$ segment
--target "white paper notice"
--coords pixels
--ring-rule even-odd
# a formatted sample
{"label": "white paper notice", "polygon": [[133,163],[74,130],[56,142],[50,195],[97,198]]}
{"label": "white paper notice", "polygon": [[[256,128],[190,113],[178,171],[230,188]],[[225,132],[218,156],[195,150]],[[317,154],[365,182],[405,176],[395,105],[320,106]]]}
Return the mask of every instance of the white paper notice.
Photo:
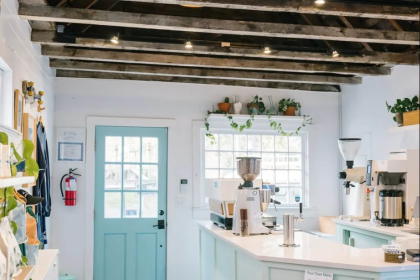
{"label": "white paper notice", "polygon": [[313,271],[306,271],[305,274],[305,280],[333,280],[333,278],[334,274],[330,273]]}
{"label": "white paper notice", "polygon": [[84,161],[85,134],[85,129],[75,128],[57,128],[57,137],[58,161]]}

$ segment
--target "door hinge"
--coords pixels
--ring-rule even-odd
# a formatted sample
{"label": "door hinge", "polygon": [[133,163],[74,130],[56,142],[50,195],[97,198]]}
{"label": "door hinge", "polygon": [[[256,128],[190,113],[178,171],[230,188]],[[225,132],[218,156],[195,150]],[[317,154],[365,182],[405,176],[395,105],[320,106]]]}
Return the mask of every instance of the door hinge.
{"label": "door hinge", "polygon": [[94,146],[94,151],[96,151],[96,141],[95,139]]}
{"label": "door hinge", "polygon": [[93,218],[95,221],[96,217],[96,211],[94,209],[93,214]]}

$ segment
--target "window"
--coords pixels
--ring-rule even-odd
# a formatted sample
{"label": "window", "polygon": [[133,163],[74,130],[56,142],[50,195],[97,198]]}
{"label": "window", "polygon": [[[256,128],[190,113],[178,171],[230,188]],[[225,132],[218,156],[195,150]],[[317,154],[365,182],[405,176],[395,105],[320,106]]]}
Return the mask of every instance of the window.
{"label": "window", "polygon": [[306,134],[302,133],[298,136],[286,137],[275,134],[235,134],[223,132],[219,133],[213,133],[216,139],[216,143],[212,145],[209,139],[203,133],[204,143],[204,150],[202,154],[202,178],[206,179],[223,178],[241,178],[237,175],[236,166],[236,158],[244,156],[253,156],[262,158],[262,164],[260,177],[267,184],[274,184],[278,189],[275,199],[281,202],[283,206],[295,206],[300,202],[305,202],[306,187],[305,182],[307,182],[305,169],[306,159]]}

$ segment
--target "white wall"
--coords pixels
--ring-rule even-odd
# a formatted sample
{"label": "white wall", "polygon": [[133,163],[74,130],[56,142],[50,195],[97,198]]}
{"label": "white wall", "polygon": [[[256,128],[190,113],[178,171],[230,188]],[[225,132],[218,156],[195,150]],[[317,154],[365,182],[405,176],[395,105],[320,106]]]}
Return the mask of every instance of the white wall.
{"label": "white wall", "polygon": [[[305,227],[317,228],[317,215],[337,215],[339,210],[338,200],[330,198],[338,196],[338,181],[336,177],[338,162],[338,150],[335,145],[339,134],[339,100],[338,93],[305,92],[235,87],[128,81],[56,78],[56,93],[55,127],[86,127],[86,116],[112,116],[125,117],[168,118],[176,119],[177,139],[172,139],[178,147],[177,152],[179,165],[168,167],[177,171],[178,179],[174,182],[169,182],[168,189],[168,280],[197,280],[199,267],[198,256],[198,232],[193,216],[209,218],[209,212],[204,210],[192,210],[192,189],[185,197],[185,205],[175,207],[175,196],[181,196],[178,191],[179,179],[186,179],[193,182],[192,127],[192,120],[203,120],[209,110],[226,96],[239,95],[243,103],[249,101],[252,95],[260,95],[267,101],[267,96],[272,95],[277,102],[281,98],[293,97],[302,102],[304,114],[309,114],[314,118],[315,124],[309,131],[310,145],[309,149],[310,165],[310,200],[312,209],[305,215],[309,217]],[[85,164],[75,164],[59,163],[55,162],[54,186],[58,186],[60,177],[67,172],[69,167],[77,167],[83,176],[80,181],[80,194],[77,207],[71,208],[57,205],[52,217],[52,246],[61,249],[60,272],[76,274],[79,280],[84,279],[84,230],[85,216],[86,198],[83,191],[86,187],[93,188],[85,185],[85,178],[94,174],[85,174]],[[53,195],[54,203],[60,201],[59,190],[55,187]]]}
{"label": "white wall", "polygon": [[[413,97],[419,94],[419,66],[399,66],[394,68],[391,76],[364,78],[362,85],[356,86],[342,86],[342,133],[343,137],[361,137],[364,143],[360,153],[366,165],[366,159],[387,159],[389,152],[400,149],[419,148],[419,132],[417,131],[398,132],[398,133],[389,132],[389,128],[396,126],[392,114],[388,112],[385,103],[387,100],[389,104],[394,104],[397,98]],[[346,196],[344,207],[346,215],[352,208],[352,200],[348,201]]]}

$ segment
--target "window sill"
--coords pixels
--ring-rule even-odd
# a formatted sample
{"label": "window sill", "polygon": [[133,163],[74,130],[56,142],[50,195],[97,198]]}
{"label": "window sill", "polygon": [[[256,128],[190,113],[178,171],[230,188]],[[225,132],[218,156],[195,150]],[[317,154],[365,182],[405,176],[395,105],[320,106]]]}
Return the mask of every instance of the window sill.
{"label": "window sill", "polygon": [[[284,214],[289,213],[298,214],[299,212],[299,208],[297,207],[277,207],[277,212],[274,206],[270,206],[267,210],[266,213],[280,217]],[[193,219],[200,220],[207,220],[209,219],[210,211],[209,207],[196,207],[198,208],[193,208]],[[317,212],[317,208],[315,207],[304,207],[303,210],[303,216],[306,218],[311,219],[316,218],[318,217]]]}

